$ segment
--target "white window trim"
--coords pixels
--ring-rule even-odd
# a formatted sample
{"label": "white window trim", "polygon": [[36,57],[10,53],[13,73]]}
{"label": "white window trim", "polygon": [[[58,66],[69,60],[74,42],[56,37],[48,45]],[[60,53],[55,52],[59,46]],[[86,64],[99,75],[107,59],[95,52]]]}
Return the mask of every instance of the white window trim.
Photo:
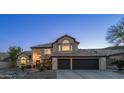
{"label": "white window trim", "polygon": [[19,58],[21,59],[21,64],[26,64],[27,63],[27,59],[28,58],[24,57]]}
{"label": "white window trim", "polygon": [[70,41],[66,39],[61,42],[64,44],[69,44],[70,42]]}

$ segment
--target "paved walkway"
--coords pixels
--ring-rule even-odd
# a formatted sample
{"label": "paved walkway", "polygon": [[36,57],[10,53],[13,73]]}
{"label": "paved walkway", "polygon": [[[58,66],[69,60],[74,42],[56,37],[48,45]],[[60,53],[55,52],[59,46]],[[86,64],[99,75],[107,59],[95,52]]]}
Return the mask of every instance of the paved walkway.
{"label": "paved walkway", "polygon": [[106,71],[92,70],[58,70],[57,73],[57,79],[124,79],[124,74],[117,73],[110,71]]}

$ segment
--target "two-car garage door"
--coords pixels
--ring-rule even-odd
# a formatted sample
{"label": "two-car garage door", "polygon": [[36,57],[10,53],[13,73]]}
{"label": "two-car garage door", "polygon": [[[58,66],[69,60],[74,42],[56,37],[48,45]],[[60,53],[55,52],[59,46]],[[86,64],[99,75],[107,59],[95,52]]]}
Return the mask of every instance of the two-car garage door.
{"label": "two-car garage door", "polygon": [[97,59],[73,59],[72,64],[72,69],[80,69],[78,70],[83,69],[99,69],[99,64]]}
{"label": "two-car garage door", "polygon": [[99,63],[98,59],[72,59],[72,65],[71,64],[70,59],[58,59],[58,69],[71,69],[71,65],[72,67],[72,69],[77,70],[86,69],[90,69],[88,70],[93,69],[99,69]]}

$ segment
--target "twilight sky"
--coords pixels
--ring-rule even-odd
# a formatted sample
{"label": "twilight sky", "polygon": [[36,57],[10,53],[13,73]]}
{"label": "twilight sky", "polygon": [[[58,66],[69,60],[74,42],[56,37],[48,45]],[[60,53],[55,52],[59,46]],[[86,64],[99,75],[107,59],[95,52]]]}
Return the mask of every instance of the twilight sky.
{"label": "twilight sky", "polygon": [[105,39],[107,31],[107,28],[114,24],[115,24],[120,21],[120,19],[124,17],[124,15],[104,15],[106,14],[100,15],[76,15],[52,15],[48,14],[50,15],[0,15],[0,52],[4,52],[7,51],[8,47],[11,46],[19,46],[23,48],[25,50],[29,50],[31,45],[32,46],[39,44],[46,43],[54,41],[59,37],[66,34],[70,35],[74,37],[81,43],[79,47],[80,48],[103,48],[111,45],[105,40]]}

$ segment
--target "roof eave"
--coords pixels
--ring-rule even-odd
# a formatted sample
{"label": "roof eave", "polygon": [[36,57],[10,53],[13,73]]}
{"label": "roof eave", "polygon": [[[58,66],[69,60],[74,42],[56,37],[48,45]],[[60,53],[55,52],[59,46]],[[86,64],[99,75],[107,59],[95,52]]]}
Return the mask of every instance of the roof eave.
{"label": "roof eave", "polygon": [[58,55],[54,56],[51,55],[51,57],[108,57],[106,55],[98,56],[56,56]]}
{"label": "roof eave", "polygon": [[36,49],[47,48],[53,48],[51,47],[29,47],[32,49]]}

